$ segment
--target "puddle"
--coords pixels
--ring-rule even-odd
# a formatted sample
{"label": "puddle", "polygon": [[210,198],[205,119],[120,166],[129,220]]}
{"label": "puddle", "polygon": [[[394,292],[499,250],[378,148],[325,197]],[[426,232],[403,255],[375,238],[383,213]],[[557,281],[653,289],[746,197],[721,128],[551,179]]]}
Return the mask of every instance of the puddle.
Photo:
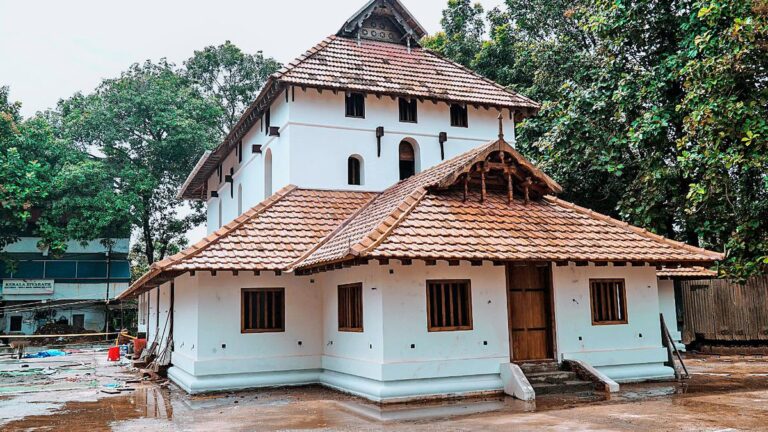
{"label": "puddle", "polygon": [[617,395],[595,392],[540,396],[536,401],[526,402],[503,396],[404,404],[378,405],[324,388],[315,386],[190,396],[173,386],[169,390],[150,384],[139,385],[134,392],[108,396],[93,388],[67,392],[45,391],[30,394],[0,395],[0,412],[12,410],[13,416],[0,416],[0,428],[4,431],[27,430],[119,431],[172,430],[305,430],[415,430],[508,430],[525,429],[558,430],[581,429],[589,430],[676,429],[669,419],[678,418],[691,430],[706,429],[743,418],[750,422],[768,417],[768,412],[760,411],[768,398],[768,364],[740,359],[729,361],[694,359],[688,363],[693,377],[683,383],[655,383],[625,384]]}

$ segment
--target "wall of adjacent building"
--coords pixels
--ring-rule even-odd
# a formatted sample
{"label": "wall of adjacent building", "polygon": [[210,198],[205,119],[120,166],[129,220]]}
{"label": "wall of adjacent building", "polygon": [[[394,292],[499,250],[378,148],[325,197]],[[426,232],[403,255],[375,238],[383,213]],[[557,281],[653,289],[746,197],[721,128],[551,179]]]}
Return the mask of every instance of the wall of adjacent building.
{"label": "wall of adjacent building", "polygon": [[[603,371],[611,378],[621,381],[648,378],[665,378],[672,375],[672,369],[662,365],[668,356],[661,343],[659,297],[655,266],[596,267],[592,265],[580,267],[571,265],[561,267],[553,266],[553,279],[557,351],[561,359],[581,359]],[[628,324],[610,325],[592,325],[589,284],[592,278],[617,278],[625,280]]]}
{"label": "wall of adjacent building", "polygon": [[[682,338],[681,332],[678,326],[675,293],[675,284],[674,280],[667,279],[665,280],[658,280],[659,296],[659,305],[660,311],[664,316],[665,322],[673,339],[677,342],[681,342]],[[682,343],[679,344],[683,348]]]}

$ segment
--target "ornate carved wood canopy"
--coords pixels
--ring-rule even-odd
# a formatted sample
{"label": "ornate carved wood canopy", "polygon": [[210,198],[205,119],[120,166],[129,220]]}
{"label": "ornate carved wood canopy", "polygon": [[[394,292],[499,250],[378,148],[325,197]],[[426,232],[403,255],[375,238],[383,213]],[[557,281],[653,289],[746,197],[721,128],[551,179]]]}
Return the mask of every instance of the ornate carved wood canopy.
{"label": "ornate carved wood canopy", "polygon": [[418,45],[418,40],[427,34],[423,28],[403,5],[397,0],[371,0],[347,21],[337,34],[339,36],[351,38],[372,40],[409,45]]}

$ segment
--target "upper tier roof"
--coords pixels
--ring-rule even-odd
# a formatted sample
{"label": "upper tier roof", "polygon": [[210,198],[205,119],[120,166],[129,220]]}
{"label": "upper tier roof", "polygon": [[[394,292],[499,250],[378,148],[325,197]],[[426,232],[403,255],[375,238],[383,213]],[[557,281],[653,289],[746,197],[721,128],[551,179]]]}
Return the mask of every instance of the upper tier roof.
{"label": "upper tier roof", "polygon": [[204,156],[189,176],[178,195],[184,199],[205,199],[207,192],[207,180],[221,162],[234,148],[276,98],[292,86],[341,91],[353,91],[379,95],[399,96],[450,103],[470,104],[489,108],[515,110],[519,119],[536,113],[540,106],[537,102],[516,93],[460,65],[423,48],[363,39],[359,40],[332,35],[302,55],[271,76],[256,100],[246,111],[224,140],[210,155]]}

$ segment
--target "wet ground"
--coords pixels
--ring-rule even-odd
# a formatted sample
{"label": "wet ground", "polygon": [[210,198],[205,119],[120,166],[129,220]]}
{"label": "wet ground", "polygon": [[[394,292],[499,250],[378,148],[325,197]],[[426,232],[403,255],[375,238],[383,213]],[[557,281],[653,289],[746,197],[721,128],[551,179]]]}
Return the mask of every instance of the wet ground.
{"label": "wet ground", "polygon": [[[175,387],[163,388],[148,382],[126,384],[135,390],[112,394],[103,393],[104,386],[131,378],[121,367],[107,364],[104,353],[81,354],[66,358],[92,358],[91,375],[83,375],[85,370],[65,372],[80,376],[73,389],[66,390],[60,379],[47,384],[42,381],[22,389],[6,387],[0,361],[0,430],[89,431],[164,431],[355,430],[405,431],[514,430],[556,431],[571,430],[608,431],[653,430],[768,430],[768,358],[758,357],[689,355],[686,361],[693,378],[683,384],[665,383],[623,385],[620,393],[609,398],[602,394],[581,394],[568,397],[541,397],[534,404],[504,397],[422,404],[407,404],[381,407],[319,387],[267,390],[190,397]],[[59,391],[48,390],[50,385],[59,386]]]}

